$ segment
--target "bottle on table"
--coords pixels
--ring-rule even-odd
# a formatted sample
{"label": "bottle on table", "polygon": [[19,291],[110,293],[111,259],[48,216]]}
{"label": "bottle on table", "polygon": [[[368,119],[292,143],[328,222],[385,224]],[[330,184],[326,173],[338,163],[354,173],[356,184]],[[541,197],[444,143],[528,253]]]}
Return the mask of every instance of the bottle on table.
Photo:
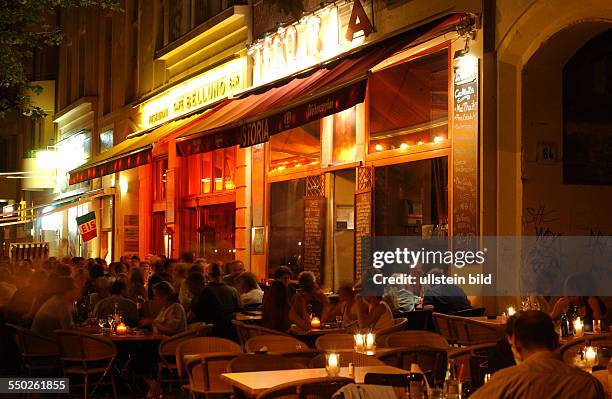
{"label": "bottle on table", "polygon": [[461,385],[458,379],[457,373],[456,366],[453,359],[450,359],[448,362],[447,372],[444,384],[444,389],[447,399],[461,399]]}
{"label": "bottle on table", "polygon": [[568,318],[568,316],[565,312],[561,314],[560,322],[561,334],[562,337],[567,337],[570,335],[569,331],[569,326],[570,322]]}

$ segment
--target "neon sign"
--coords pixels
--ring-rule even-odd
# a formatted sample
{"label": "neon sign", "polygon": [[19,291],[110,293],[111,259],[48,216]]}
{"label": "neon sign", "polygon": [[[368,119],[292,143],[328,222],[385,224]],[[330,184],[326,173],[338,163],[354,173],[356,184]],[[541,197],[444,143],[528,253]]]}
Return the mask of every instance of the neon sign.
{"label": "neon sign", "polygon": [[258,40],[249,47],[248,53],[253,59],[253,85],[255,86],[284,77],[329,59],[361,44],[373,29],[368,16],[359,0],[353,2],[346,2],[340,5],[330,5],[323,8],[293,24],[280,27],[276,32]]}
{"label": "neon sign", "polygon": [[226,63],[185,82],[177,85],[155,97],[143,103],[143,125],[147,128],[155,126],[189,112],[204,107],[217,101],[228,97],[246,88],[246,58],[242,57]]}

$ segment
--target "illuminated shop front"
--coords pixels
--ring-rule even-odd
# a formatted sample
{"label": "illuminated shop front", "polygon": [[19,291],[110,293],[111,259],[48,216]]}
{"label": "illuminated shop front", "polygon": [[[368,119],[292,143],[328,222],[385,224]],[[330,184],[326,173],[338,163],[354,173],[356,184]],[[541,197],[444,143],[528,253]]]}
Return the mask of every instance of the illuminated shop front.
{"label": "illuminated shop front", "polygon": [[236,202],[245,205],[244,220],[238,207],[236,217],[247,222],[236,226],[236,245],[241,259],[261,277],[268,276],[278,266],[287,265],[296,273],[305,270],[313,271],[328,288],[358,277],[360,237],[371,235],[393,235],[444,236],[455,234],[473,235],[478,233],[478,65],[466,50],[455,57],[456,49],[463,49],[467,35],[457,33],[459,25],[469,32],[475,22],[467,15],[453,15],[421,24],[414,29],[375,39],[364,17],[353,18],[355,1],[328,6],[253,43],[248,50],[253,66],[253,88],[239,95],[199,125],[187,130],[177,140],[178,153],[186,160],[216,148],[239,146],[237,159],[244,157],[246,190],[236,193]]}
{"label": "illuminated shop front", "polygon": [[[121,232],[117,245],[119,255],[141,255],[154,254],[177,256],[179,249],[190,250],[202,256],[214,250],[222,241],[225,254],[231,256],[233,252],[233,218],[235,211],[231,206],[235,201],[233,197],[235,153],[230,147],[199,156],[182,164],[183,159],[176,159],[172,138],[199,121],[208,117],[219,104],[235,93],[245,89],[247,64],[245,57],[237,57],[225,63],[210,68],[194,77],[175,84],[165,90],[142,100],[137,106],[141,129],[107,151],[92,158],[85,164],[70,171],[70,182],[74,185],[94,179],[112,177],[111,185],[118,188],[121,205],[114,216]],[[200,251],[198,243],[202,243],[202,248],[211,248]],[[211,233],[211,227],[219,231]]]}

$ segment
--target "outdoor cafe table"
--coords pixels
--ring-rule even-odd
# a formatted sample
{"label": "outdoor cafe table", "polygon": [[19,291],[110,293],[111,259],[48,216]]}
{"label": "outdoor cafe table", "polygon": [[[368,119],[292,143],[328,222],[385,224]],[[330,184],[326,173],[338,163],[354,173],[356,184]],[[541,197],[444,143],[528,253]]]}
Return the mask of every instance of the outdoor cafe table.
{"label": "outdoor cafe table", "polygon": [[[266,390],[282,384],[289,383],[306,379],[322,378],[327,376],[326,370],[323,368],[282,370],[234,373],[227,373],[221,374],[221,379],[233,386],[239,389],[248,395],[254,397]],[[409,373],[405,370],[390,366],[367,366],[363,367],[355,367],[354,377],[352,377],[356,383],[363,383],[365,375],[369,373],[394,374],[407,374]],[[348,367],[341,367],[339,377],[349,377],[348,372]]]}

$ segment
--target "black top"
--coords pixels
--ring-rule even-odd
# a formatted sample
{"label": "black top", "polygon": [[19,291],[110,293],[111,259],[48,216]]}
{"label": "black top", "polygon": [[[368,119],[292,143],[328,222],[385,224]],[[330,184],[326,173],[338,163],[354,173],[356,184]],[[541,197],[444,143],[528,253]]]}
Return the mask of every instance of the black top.
{"label": "black top", "polygon": [[202,321],[213,325],[213,335],[220,337],[235,337],[235,332],[231,322],[236,312],[242,308],[240,297],[236,289],[224,283],[218,283],[212,282],[202,292],[193,306],[192,310],[198,321]]}

